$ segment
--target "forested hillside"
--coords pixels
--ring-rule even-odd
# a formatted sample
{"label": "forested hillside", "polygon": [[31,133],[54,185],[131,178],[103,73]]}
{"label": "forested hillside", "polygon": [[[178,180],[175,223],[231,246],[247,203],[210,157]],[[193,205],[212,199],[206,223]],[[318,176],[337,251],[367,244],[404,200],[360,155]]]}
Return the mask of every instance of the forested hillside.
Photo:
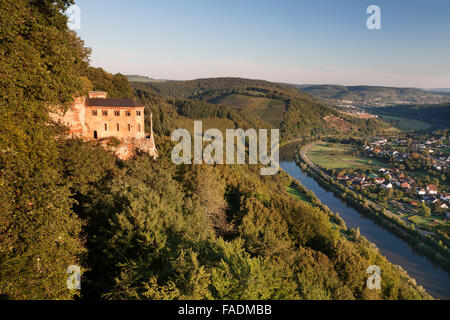
{"label": "forested hillside", "polygon": [[398,116],[403,117],[406,115],[410,118],[420,120],[422,120],[431,124],[436,128],[440,129],[447,128],[450,124],[450,105],[448,102],[447,104],[433,105],[399,105],[387,107],[379,108],[368,108],[367,110],[374,114],[392,116]]}
{"label": "forested hillside", "polygon": [[330,85],[293,85],[317,97],[329,102],[334,103],[341,101],[352,101],[353,103],[380,104],[386,105],[391,104],[405,103],[418,104],[435,103],[450,102],[450,97],[437,93],[415,88],[403,88],[372,86],[352,86]]}
{"label": "forested hillside", "polygon": [[[0,88],[0,296],[10,299],[205,299],[427,299],[431,298],[406,273],[391,264],[354,230],[347,230],[344,222],[309,195],[310,203],[296,200],[284,191],[291,184],[302,191],[283,171],[274,176],[260,176],[258,166],[239,165],[227,166],[185,165],[176,167],[169,158],[173,144],[168,136],[178,122],[202,118],[230,121],[235,127],[266,125],[261,117],[251,118],[240,110],[215,104],[208,98],[192,98],[190,91],[166,94],[154,89],[131,88],[124,77],[88,67],[89,52],[78,37],[67,28],[67,18],[61,14],[72,2],[67,0],[48,1],[4,0],[0,2]],[[71,101],[74,95],[83,95],[90,89],[107,90],[114,96],[131,95],[146,104],[146,114],[155,113],[156,143],[161,157],[156,161],[143,153],[123,162],[95,142],[59,136],[49,117],[50,111]],[[326,106],[318,104],[302,93],[269,86],[263,97],[285,101],[285,115],[282,126],[286,138],[320,129],[321,116],[335,112]],[[382,270],[382,290],[367,290],[367,266],[377,264]],[[82,266],[81,291],[66,289],[67,269],[71,265]],[[306,131],[299,131],[309,121],[316,121]]]}
{"label": "forested hillside", "polygon": [[70,102],[74,94],[84,92],[80,75],[87,67],[88,52],[79,38],[67,28],[67,19],[59,12],[67,7],[69,1],[42,2],[32,2],[24,0],[5,0],[0,2],[0,89],[0,263],[0,293],[11,298],[52,298],[56,299],[71,298],[74,294],[66,289],[66,272],[67,266],[79,263],[85,249],[81,235],[82,221],[73,210],[74,200],[71,195],[69,181],[65,179],[59,161],[58,143],[54,138],[54,129],[48,125],[50,107]]}
{"label": "forested hillside", "polygon": [[[232,110],[237,114],[241,115],[257,128],[263,125],[268,128],[272,127],[281,129],[281,136],[284,141],[305,137],[329,135],[344,135],[354,133],[361,135],[376,134],[384,130],[384,124],[376,119],[360,119],[342,114],[326,104],[319,102],[309,94],[290,86],[278,84],[260,80],[254,80],[238,78],[213,78],[188,81],[174,81],[155,83],[141,83],[133,82],[132,85],[140,96],[162,95],[166,100],[174,97],[188,101],[192,105],[201,104],[196,109],[205,111],[194,115],[203,118],[212,114],[206,109],[219,110],[214,105],[219,106],[221,110]],[[260,120],[258,124],[254,122]],[[220,128],[220,123],[216,126]]]}

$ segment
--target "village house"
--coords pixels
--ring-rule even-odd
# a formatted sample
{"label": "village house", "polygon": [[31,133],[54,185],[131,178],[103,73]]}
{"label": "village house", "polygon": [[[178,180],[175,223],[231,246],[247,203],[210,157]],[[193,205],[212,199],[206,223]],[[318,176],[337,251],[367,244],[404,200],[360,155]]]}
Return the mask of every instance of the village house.
{"label": "village house", "polygon": [[[86,97],[79,97],[75,98],[66,111],[60,111],[51,115],[54,121],[61,123],[69,128],[69,135],[75,136],[87,140],[102,140],[114,137],[123,142],[123,148],[128,149],[138,147],[156,158],[157,154],[153,133],[152,115],[150,115],[150,133],[147,135],[145,131],[144,118],[144,106],[130,99],[107,98],[107,92],[93,91]],[[125,153],[130,154],[127,149]]]}
{"label": "village house", "polygon": [[418,195],[425,195],[426,194],[426,190],[424,189],[417,189],[416,191]]}
{"label": "village house", "polygon": [[374,144],[379,145],[385,144],[387,141],[387,139],[380,139],[376,141],[375,140]]}
{"label": "village house", "polygon": [[440,199],[449,203],[450,203],[450,193],[445,193],[441,195],[440,198]]}
{"label": "village house", "polygon": [[407,182],[402,182],[400,185],[400,187],[404,189],[408,189],[410,188],[410,184]]}
{"label": "village house", "polygon": [[436,195],[438,192],[436,185],[427,185],[427,193],[431,195]]}
{"label": "village house", "polygon": [[346,175],[344,175],[340,173],[338,173],[336,177],[338,181],[339,180],[347,180],[350,178]]}

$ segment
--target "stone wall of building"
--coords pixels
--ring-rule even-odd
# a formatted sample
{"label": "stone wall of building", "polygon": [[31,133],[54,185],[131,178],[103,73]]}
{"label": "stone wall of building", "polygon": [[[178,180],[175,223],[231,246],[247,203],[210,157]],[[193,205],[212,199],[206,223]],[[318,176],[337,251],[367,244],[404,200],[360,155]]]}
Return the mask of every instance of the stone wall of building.
{"label": "stone wall of building", "polygon": [[136,149],[147,153],[154,158],[158,158],[158,153],[155,146],[153,135],[150,139],[150,137],[139,139],[132,138],[128,139],[122,139],[121,145],[114,147],[108,147],[107,139],[100,142],[104,147],[109,149],[114,152],[117,157],[123,160],[127,160],[136,154]]}
{"label": "stone wall of building", "polygon": [[58,112],[50,114],[51,118],[56,122],[59,122],[65,126],[69,127],[69,134],[75,136],[82,137],[87,134],[87,128],[85,124],[85,97],[76,97],[73,103],[70,104],[65,112],[62,109]]}
{"label": "stone wall of building", "polygon": [[[69,128],[69,135],[76,136],[88,140],[99,140],[100,144],[114,152],[118,157],[124,160],[128,159],[134,155],[136,150],[141,150],[156,158],[158,157],[153,134],[153,129],[152,124],[148,137],[145,132],[144,115],[145,106],[137,105],[130,99],[107,99],[107,92],[89,92],[89,100],[83,97],[75,98],[73,103],[70,104],[66,112],[61,111],[51,114],[53,121],[61,123]],[[112,147],[107,144],[112,136],[121,139],[120,146]]]}
{"label": "stone wall of building", "polygon": [[90,106],[86,108],[85,122],[87,129],[87,137],[91,139],[97,139],[109,137],[126,138],[145,138],[144,115],[144,107],[136,107],[132,108],[120,107],[92,107]]}
{"label": "stone wall of building", "polygon": [[107,96],[107,92],[99,91],[91,91],[91,93],[90,91],[88,95],[89,97],[90,98],[105,98],[106,100]]}

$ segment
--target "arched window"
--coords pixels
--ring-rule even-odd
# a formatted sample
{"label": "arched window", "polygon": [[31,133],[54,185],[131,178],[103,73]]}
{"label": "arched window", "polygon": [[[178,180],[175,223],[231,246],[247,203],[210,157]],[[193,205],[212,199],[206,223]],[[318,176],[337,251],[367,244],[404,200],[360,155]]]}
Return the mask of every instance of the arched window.
{"label": "arched window", "polygon": [[141,130],[141,126],[142,125],[138,124],[138,132],[142,131]]}
{"label": "arched window", "polygon": [[120,131],[120,127],[118,122],[116,126],[117,127],[117,131]]}
{"label": "arched window", "polygon": [[131,131],[131,126],[132,125],[128,124],[128,131]]}
{"label": "arched window", "polygon": [[105,132],[106,131],[108,131],[108,126],[106,122],[104,125]]}

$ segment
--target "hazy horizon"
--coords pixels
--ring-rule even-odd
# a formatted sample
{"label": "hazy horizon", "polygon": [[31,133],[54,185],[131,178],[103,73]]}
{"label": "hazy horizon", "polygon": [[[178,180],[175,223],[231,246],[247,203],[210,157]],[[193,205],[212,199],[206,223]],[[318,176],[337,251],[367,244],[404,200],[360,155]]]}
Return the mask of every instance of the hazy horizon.
{"label": "hazy horizon", "polygon": [[[450,90],[450,87],[446,88],[438,88],[434,87],[426,88],[422,87],[402,86],[373,85],[363,84],[357,84],[347,85],[339,83],[301,83],[279,82],[273,82],[275,83],[279,83],[291,85],[306,86],[322,85],[337,86],[355,87],[362,86],[385,87],[400,88],[417,89],[426,90]],[[204,79],[219,78],[240,78],[252,80],[255,80],[270,81],[266,79],[251,78],[247,78],[236,76],[216,76],[205,78],[180,79],[173,79],[155,78],[150,75],[140,74],[132,74],[122,73],[123,75],[128,76],[138,76],[150,78],[151,80],[158,81],[192,81]],[[100,65],[96,67],[101,67]],[[109,70],[104,70],[107,71]]]}
{"label": "hazy horizon", "polygon": [[[450,2],[441,0],[425,3],[414,0],[410,1],[352,1],[340,2],[325,0],[316,2],[274,1],[228,1],[223,3],[215,1],[134,1],[133,3],[79,0],[75,2],[81,8],[81,29],[76,31],[92,50],[92,65],[115,73],[144,75],[157,79],[184,80],[215,77],[239,77],[295,84],[367,85],[416,88],[450,88],[450,63],[447,56],[450,51]],[[381,30],[369,30],[366,26],[367,15],[366,10],[370,4],[377,4],[381,10]]]}

